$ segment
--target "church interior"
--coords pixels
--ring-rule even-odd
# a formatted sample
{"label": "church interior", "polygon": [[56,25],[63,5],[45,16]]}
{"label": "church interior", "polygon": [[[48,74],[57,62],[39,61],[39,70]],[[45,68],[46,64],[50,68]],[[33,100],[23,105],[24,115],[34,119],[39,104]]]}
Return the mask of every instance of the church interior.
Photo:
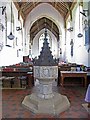
{"label": "church interior", "polygon": [[26,0],[6,0],[4,1],[0,1],[0,118],[3,120],[6,118],[24,118],[22,119],[31,118],[44,118],[49,119],[66,118],[79,118],[89,120],[90,116],[90,1],[88,0]]}

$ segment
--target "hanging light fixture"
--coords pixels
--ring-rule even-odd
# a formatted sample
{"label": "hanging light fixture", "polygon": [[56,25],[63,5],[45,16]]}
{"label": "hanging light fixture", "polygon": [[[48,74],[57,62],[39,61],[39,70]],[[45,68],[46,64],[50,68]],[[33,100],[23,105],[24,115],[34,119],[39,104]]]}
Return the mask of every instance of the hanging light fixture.
{"label": "hanging light fixture", "polygon": [[12,40],[16,37],[12,34],[12,1],[11,4],[11,31],[9,35],[8,37],[7,35],[8,39]]}
{"label": "hanging light fixture", "polygon": [[80,3],[79,5],[79,34],[77,35],[79,38],[83,37],[83,35],[80,31]]}

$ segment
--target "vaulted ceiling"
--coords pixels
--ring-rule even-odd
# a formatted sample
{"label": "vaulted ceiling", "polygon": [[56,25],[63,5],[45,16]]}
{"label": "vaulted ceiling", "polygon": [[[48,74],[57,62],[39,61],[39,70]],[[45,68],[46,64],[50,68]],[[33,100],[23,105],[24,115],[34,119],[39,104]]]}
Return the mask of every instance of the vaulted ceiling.
{"label": "vaulted ceiling", "polygon": [[[49,2],[44,2],[42,1],[44,0],[39,0],[39,3],[38,0],[30,0],[34,2],[26,2],[26,0],[21,0],[19,3],[18,0],[15,0],[18,2],[14,2],[14,3],[16,6],[18,10],[18,17],[21,15],[25,23],[25,20],[29,13],[37,6],[44,3],[47,3],[52,6],[61,14],[65,21],[70,13],[70,15],[72,14],[71,11],[76,3],[76,2],[73,1],[75,0],[67,0],[65,1],[67,2],[63,2],[66,0],[58,0],[58,1],[60,1],[61,2],[56,2],[57,0],[53,0],[52,1],[54,2],[50,2],[51,1],[49,0],[48,0]],[[35,22],[32,26],[30,30],[30,35],[32,38],[33,39],[37,33],[45,27],[51,31],[56,37],[58,40],[59,32],[58,27],[56,26],[54,22],[44,17],[36,21]]]}
{"label": "vaulted ceiling", "polygon": [[30,31],[30,36],[32,41],[33,39],[38,32],[43,29],[46,28],[52,32],[55,36],[57,39],[58,41],[59,39],[59,30],[55,23],[49,19],[45,17],[43,17],[39,19],[35,22],[34,23],[31,28]]}

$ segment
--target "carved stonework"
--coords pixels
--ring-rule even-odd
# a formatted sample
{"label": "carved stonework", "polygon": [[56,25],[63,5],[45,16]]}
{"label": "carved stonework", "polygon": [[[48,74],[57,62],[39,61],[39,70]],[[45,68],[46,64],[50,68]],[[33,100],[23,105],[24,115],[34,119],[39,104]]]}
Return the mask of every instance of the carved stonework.
{"label": "carved stonework", "polygon": [[56,79],[58,76],[58,66],[34,66],[34,77],[38,79],[41,78],[48,78],[46,79],[51,78],[52,78]]}
{"label": "carved stonework", "polygon": [[38,93],[33,93],[30,95],[26,96],[22,103],[23,105],[35,113],[54,114],[58,114],[68,109],[70,105],[70,104],[66,96],[61,95],[57,93],[54,93],[52,89],[53,82],[54,82],[56,78],[57,80],[58,74],[58,68],[57,64],[54,60],[49,47],[48,44],[46,36],[47,36],[47,31],[45,31],[45,37],[41,53],[39,57],[40,58],[36,60],[34,66],[34,79],[38,79],[39,80]]}

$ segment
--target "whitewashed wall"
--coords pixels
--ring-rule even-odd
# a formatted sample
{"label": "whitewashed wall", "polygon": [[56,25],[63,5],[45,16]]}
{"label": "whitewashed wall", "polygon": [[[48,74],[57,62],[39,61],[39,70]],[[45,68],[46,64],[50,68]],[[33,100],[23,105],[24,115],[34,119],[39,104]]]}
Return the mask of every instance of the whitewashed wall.
{"label": "whitewashed wall", "polygon": [[[83,23],[83,19],[84,19],[82,15],[80,13],[80,26],[81,24],[80,28],[82,29],[81,33],[83,34],[83,37],[79,38],[77,36],[80,31],[79,28],[79,13],[78,2],[76,6],[73,10],[72,13],[72,23],[74,24],[72,24],[74,28],[73,32],[67,32],[67,40],[66,38],[67,43],[66,46],[67,50],[66,54],[67,52],[66,57],[68,62],[74,62],[78,64],[83,64],[87,66],[89,66],[90,65],[89,61],[89,57],[88,53],[86,49],[85,42],[85,31],[83,29],[83,25],[82,27]],[[73,39],[74,43],[74,47],[73,58],[70,54],[71,48],[70,44],[70,40]],[[88,4],[86,2],[83,4]],[[85,5],[84,5],[85,7],[87,6]],[[82,9],[79,10],[82,11]]]}
{"label": "whitewashed wall", "polygon": [[[23,55],[22,57],[23,51],[22,40],[22,36],[21,38],[22,34],[21,33],[16,31],[16,27],[20,25],[20,21],[19,23],[17,16],[18,18],[18,12],[14,4],[12,4],[14,19],[13,35],[15,36],[14,40],[9,40],[7,37],[10,33],[11,29],[10,31],[10,24],[11,26],[10,20],[11,22],[11,15],[10,17],[11,13],[10,11],[11,9],[10,10],[11,5],[10,7],[11,3],[9,2],[0,2],[0,6],[6,6],[7,22],[7,36],[6,36],[5,32],[6,30],[6,26],[2,34],[3,43],[4,45],[2,51],[0,51],[0,66],[6,66],[18,63],[23,61]],[[5,13],[4,15],[0,14],[1,17],[2,15],[2,22],[5,27]],[[17,39],[18,45],[17,47],[16,43],[16,37],[19,39]],[[7,47],[6,45],[11,45],[11,47]],[[18,51],[19,55],[18,57],[17,55],[17,51]],[[7,38],[7,42],[6,43],[6,38]],[[17,50],[21,49],[21,51],[20,51]],[[1,43],[1,39],[0,41]]]}

